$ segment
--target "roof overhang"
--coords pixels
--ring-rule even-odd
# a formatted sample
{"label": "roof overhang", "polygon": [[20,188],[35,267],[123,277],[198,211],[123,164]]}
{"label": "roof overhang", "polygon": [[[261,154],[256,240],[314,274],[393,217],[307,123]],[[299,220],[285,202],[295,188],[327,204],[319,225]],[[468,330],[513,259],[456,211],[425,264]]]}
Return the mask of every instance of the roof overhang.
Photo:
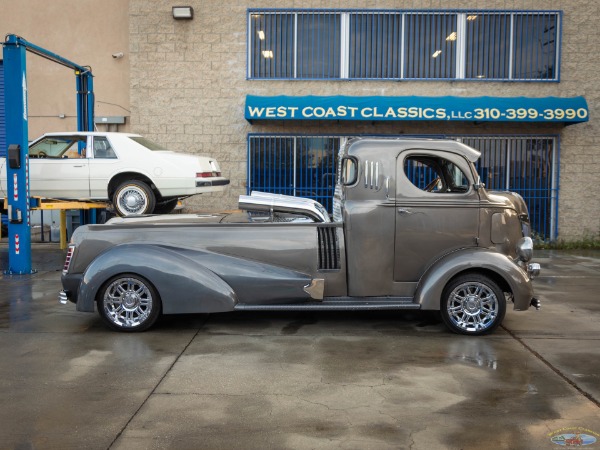
{"label": "roof overhang", "polygon": [[464,97],[448,96],[436,97],[414,96],[264,96],[246,95],[245,118],[250,122],[257,120],[323,120],[346,121],[450,121],[473,122],[495,122],[562,123],[566,125],[589,121],[588,105],[584,97]]}

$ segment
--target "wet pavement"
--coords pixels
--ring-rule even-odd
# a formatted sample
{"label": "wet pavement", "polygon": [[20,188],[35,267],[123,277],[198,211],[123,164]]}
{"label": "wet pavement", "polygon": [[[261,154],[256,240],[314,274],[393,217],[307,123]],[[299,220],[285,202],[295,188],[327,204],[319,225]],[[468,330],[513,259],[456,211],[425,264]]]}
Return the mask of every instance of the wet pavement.
{"label": "wet pavement", "polygon": [[[598,439],[586,448],[600,448],[600,252],[545,252],[535,254],[544,271],[534,285],[543,305],[542,311],[508,312],[503,327],[491,336],[472,338],[451,334],[428,313],[237,313],[164,317],[152,331],[125,335],[107,330],[96,314],[76,313],[74,305],[60,306],[57,301],[64,253],[52,244],[33,245],[33,267],[39,272],[25,276],[0,276],[0,448],[5,449],[168,449],[544,449],[559,448],[551,437],[578,432]],[[0,244],[0,269],[5,270],[8,258],[6,244]]]}

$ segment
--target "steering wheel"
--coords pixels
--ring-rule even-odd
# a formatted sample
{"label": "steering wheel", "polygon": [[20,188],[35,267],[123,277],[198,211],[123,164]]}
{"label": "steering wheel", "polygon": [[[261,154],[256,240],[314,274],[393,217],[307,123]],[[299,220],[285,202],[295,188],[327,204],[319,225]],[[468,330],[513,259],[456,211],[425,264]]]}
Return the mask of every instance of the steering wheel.
{"label": "steering wheel", "polygon": [[439,176],[433,180],[425,187],[425,191],[430,192],[432,192],[439,182],[441,181]]}
{"label": "steering wheel", "polygon": [[46,158],[47,156],[47,154],[43,151],[39,151],[38,154],[38,158]]}

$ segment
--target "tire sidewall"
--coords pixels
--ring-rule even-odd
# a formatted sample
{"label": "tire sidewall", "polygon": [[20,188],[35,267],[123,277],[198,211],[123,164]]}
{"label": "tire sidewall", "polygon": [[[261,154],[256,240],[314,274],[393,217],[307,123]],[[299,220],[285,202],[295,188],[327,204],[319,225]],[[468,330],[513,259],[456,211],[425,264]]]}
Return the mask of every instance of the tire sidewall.
{"label": "tire sidewall", "polygon": [[[444,323],[452,332],[465,335],[477,336],[491,333],[501,324],[505,316],[506,310],[506,299],[502,290],[495,281],[485,275],[477,273],[467,274],[458,277],[449,282],[444,289],[440,305],[440,314]],[[447,307],[450,295],[456,287],[469,282],[474,283],[479,283],[484,285],[493,292],[498,303],[498,312],[494,321],[490,326],[483,330],[475,331],[466,330],[456,325],[452,320],[449,315]]]}

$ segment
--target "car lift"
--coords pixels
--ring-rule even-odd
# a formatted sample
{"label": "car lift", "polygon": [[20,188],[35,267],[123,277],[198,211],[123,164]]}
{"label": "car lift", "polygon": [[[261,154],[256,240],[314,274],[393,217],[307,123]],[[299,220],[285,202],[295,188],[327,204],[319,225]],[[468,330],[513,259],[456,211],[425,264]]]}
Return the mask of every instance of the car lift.
{"label": "car lift", "polygon": [[31,240],[29,182],[27,81],[26,72],[26,51],[27,51],[74,70],[76,78],[77,100],[77,131],[94,131],[94,107],[93,78],[91,68],[76,64],[54,53],[37,46],[14,34],[8,34],[3,45],[5,92],[6,127],[6,139],[8,146],[6,168],[7,172],[9,259],[7,274],[32,274],[31,261]]}
{"label": "car lift", "polygon": [[[66,210],[80,210],[80,216],[85,219],[84,211],[92,211],[92,218],[86,223],[95,223],[96,218],[94,213],[96,209],[106,209],[110,208],[110,204],[105,202],[73,201],[51,199],[47,199],[39,197],[30,197],[30,210],[60,210],[60,216],[59,233],[60,239],[60,249],[67,249],[67,229]],[[4,209],[8,209],[8,199],[4,198]]]}

